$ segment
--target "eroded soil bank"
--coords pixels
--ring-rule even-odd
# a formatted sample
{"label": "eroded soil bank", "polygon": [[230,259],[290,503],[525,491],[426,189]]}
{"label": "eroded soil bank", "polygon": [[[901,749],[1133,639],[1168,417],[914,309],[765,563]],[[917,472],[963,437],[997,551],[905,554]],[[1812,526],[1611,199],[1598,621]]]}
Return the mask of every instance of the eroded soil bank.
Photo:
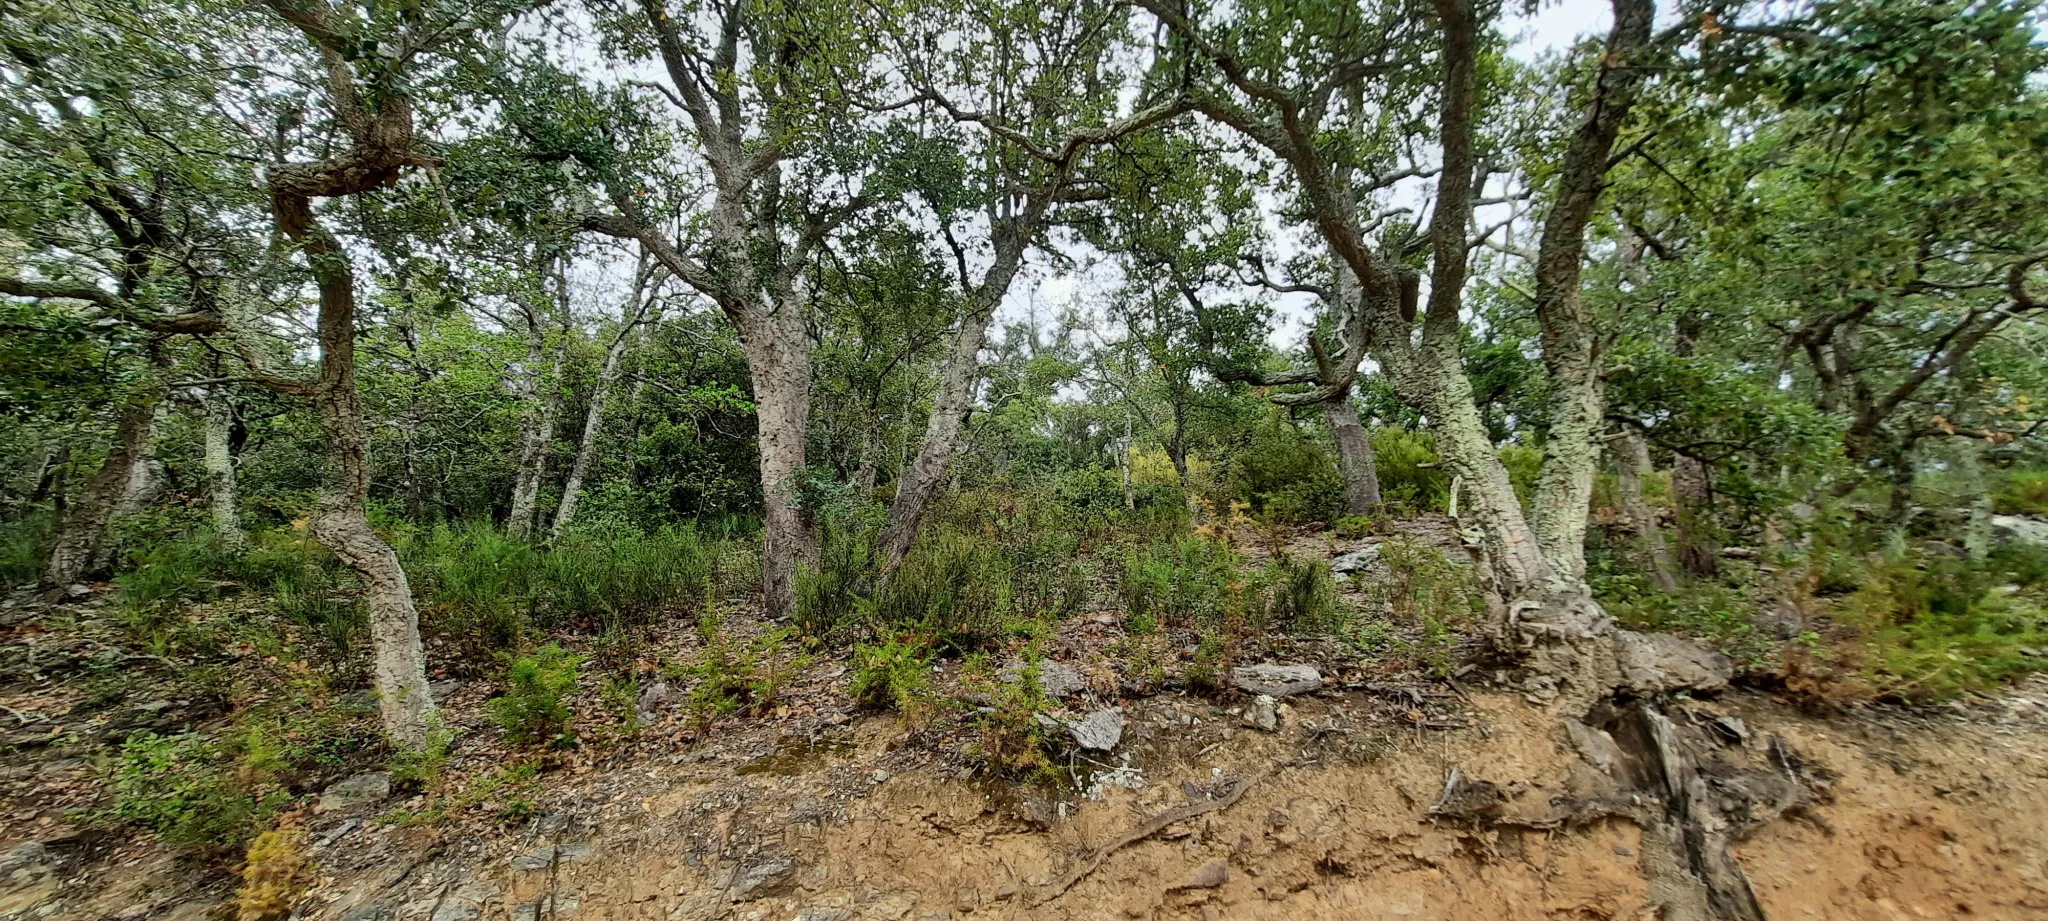
{"label": "eroded soil bank", "polygon": [[[1562,808],[1595,788],[1597,768],[1565,729],[1569,715],[1483,689],[1455,702],[1386,700],[1385,691],[1350,688],[1294,699],[1270,734],[1206,700],[1167,694],[1135,703],[1113,768],[1080,774],[1087,789],[1050,794],[1015,789],[926,757],[894,718],[877,717],[752,753],[712,745],[555,780],[534,819],[509,828],[403,828],[379,821],[376,808],[339,804],[308,819],[321,876],[299,915],[352,921],[502,919],[914,919],[959,917],[1077,919],[1647,919],[1680,917],[1690,911],[1659,889],[1672,856],[1625,816],[1556,822]],[[1731,751],[1761,755],[1773,744],[1795,753],[1814,790],[1810,803],[1760,824],[1733,848],[1767,917],[1775,919],[2040,918],[2048,908],[2048,683],[1935,716],[1874,712],[1814,719],[1750,692],[1671,705],[1672,718],[1723,724]],[[2,912],[44,917],[200,917],[229,910],[218,898],[187,891],[169,859],[100,867],[67,879],[61,854],[15,867]],[[1504,797],[1478,820],[1445,799],[1451,774],[1496,784]]]}

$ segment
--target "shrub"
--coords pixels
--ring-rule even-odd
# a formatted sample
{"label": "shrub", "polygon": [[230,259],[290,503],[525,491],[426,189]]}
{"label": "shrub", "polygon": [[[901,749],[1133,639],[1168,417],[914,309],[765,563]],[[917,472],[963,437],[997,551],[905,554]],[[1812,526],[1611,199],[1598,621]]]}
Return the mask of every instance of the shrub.
{"label": "shrub", "polygon": [[274,814],[286,797],[268,784],[260,771],[239,772],[230,753],[216,742],[196,733],[161,736],[144,730],[125,740],[114,771],[114,818],[147,829],[171,846],[218,852],[237,848]]}
{"label": "shrub", "polygon": [[218,596],[220,587],[216,574],[227,568],[231,558],[211,534],[201,533],[158,542],[138,555],[131,571],[122,573],[114,579],[119,589],[118,602],[124,612],[139,623],[157,624],[178,607],[193,602],[210,600]]}
{"label": "shrub", "polygon": [[1238,575],[1240,557],[1223,542],[1185,536],[1170,543],[1140,546],[1127,552],[1119,588],[1128,618],[1137,624],[1183,627],[1211,621],[1219,614],[1231,585]]}
{"label": "shrub", "polygon": [[729,633],[715,612],[707,611],[700,618],[699,629],[706,645],[696,661],[679,669],[679,676],[691,680],[690,706],[705,720],[737,713],[759,714],[767,711],[773,704],[788,673],[801,665],[802,657],[783,658],[782,651],[793,633],[789,630],[773,630],[747,641]]}
{"label": "shrub", "polygon": [[554,609],[571,618],[595,618],[606,630],[645,625],[659,612],[683,599],[699,599],[713,583],[714,557],[694,528],[669,526],[651,533],[622,527],[600,532],[579,532],[564,536],[545,556],[544,574]]}
{"label": "shrub", "polygon": [[242,883],[236,895],[237,921],[281,921],[290,915],[293,907],[313,880],[314,867],[309,856],[306,829],[295,823],[288,822],[255,837],[247,849],[242,875]]}
{"label": "shrub", "polygon": [[2048,668],[2048,661],[2039,658],[2039,648],[2048,641],[2048,613],[2024,586],[2001,584],[2013,574],[2001,559],[1973,562],[1944,557],[1924,560],[1900,557],[1876,565],[1864,587],[1841,602],[1842,620],[1864,631],[1865,660],[1870,684],[1883,696],[1910,701],[1950,697],[1963,692],[1983,690],[2018,676]]}
{"label": "shrub", "polygon": [[1997,512],[2004,514],[2048,516],[2048,470],[2040,469],[2016,470],[2009,473],[1994,494],[1994,506]]}
{"label": "shrub", "polygon": [[871,601],[862,604],[864,618],[875,635],[893,635],[907,632],[926,638],[937,648],[956,653],[972,652],[999,637],[1003,629],[1010,596],[1009,570],[999,549],[964,534],[942,529],[920,541],[894,575],[878,587]]}
{"label": "shrub", "polygon": [[869,591],[878,563],[874,554],[875,528],[868,523],[845,517],[837,517],[826,521],[822,527],[821,546],[817,566],[802,566],[796,576],[794,588],[795,598],[792,620],[798,633],[811,642],[825,642],[856,623],[859,613],[859,599]]}
{"label": "shrub", "polygon": [[1327,520],[1343,513],[1344,484],[1334,461],[1306,434],[1273,413],[1252,431],[1250,443],[1233,457],[1223,476],[1224,499],[1248,502],[1253,513],[1262,519],[1288,523]]}
{"label": "shrub", "polygon": [[1384,500],[1391,506],[1413,510],[1441,510],[1447,507],[1450,478],[1440,467],[1433,436],[1428,433],[1393,427],[1382,427],[1372,432],[1376,471]]}
{"label": "shrub", "polygon": [[406,542],[405,565],[417,591],[429,599],[430,627],[457,642],[476,659],[516,647],[524,631],[527,615],[541,587],[541,558],[531,546],[503,535],[488,522],[474,521],[456,526],[438,525],[422,540]]}
{"label": "shrub", "polygon": [[0,520],[0,584],[11,585],[37,581],[43,574],[47,560],[54,516],[41,510],[33,510],[17,516]]}
{"label": "shrub", "polygon": [[874,709],[894,709],[907,712],[913,710],[928,687],[928,674],[931,664],[929,651],[923,644],[913,640],[899,638],[883,643],[857,646],[853,652],[851,694],[862,706]]}
{"label": "shrub", "polygon": [[[1483,609],[1476,576],[1469,567],[1454,563],[1437,550],[1402,537],[1382,543],[1380,561],[1389,574],[1386,579],[1365,585],[1366,594],[1373,607],[1385,611],[1392,621],[1413,623],[1420,628],[1420,640],[1414,651],[1423,663],[1439,674],[1449,673],[1456,626],[1467,621]],[[1369,632],[1371,623],[1361,623],[1361,631]]]}
{"label": "shrub", "polygon": [[531,655],[518,657],[507,672],[505,693],[489,702],[490,712],[513,743],[563,745],[573,744],[572,715],[564,699],[575,691],[584,657],[563,651],[557,644],[549,644]]}
{"label": "shrub", "polygon": [[1268,623],[1276,627],[1292,631],[1320,631],[1332,626],[1337,612],[1338,598],[1335,582],[1328,563],[1324,560],[1283,555],[1268,563],[1263,580],[1266,586]]}

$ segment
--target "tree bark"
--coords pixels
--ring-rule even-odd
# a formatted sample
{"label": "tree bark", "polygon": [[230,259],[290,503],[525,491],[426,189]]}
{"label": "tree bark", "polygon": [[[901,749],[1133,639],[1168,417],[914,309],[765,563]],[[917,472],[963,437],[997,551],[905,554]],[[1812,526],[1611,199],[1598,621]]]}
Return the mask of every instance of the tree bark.
{"label": "tree bark", "polygon": [[777,616],[793,609],[797,570],[815,560],[815,537],[809,512],[803,505],[800,477],[805,468],[810,392],[811,352],[797,304],[791,303],[769,316],[750,313],[740,331],[749,366],[756,404],[757,434],[764,507],[763,589],[766,608]]}
{"label": "tree bark", "polygon": [[[532,537],[538,515],[539,494],[543,483],[548,451],[552,443],[561,399],[560,383],[567,357],[569,335],[565,324],[547,371],[541,371],[546,355],[546,337],[548,326],[539,310],[529,308],[526,312],[528,327],[528,360],[519,455],[507,524],[507,534],[523,541]],[[556,305],[566,313],[566,289],[560,292],[563,303]]]}
{"label": "tree bark", "polygon": [[923,441],[915,460],[903,472],[885,525],[878,540],[883,572],[893,573],[908,552],[939,489],[943,486],[951,459],[958,450],[980,371],[978,359],[996,305],[985,295],[978,298],[973,311],[963,319],[954,339],[954,349],[941,379]]}
{"label": "tree bark", "polygon": [[246,548],[246,539],[238,514],[238,488],[232,448],[233,406],[225,390],[215,389],[201,397],[205,418],[203,454],[208,483],[209,500],[216,535],[227,548],[238,552]]}
{"label": "tree bark", "polygon": [[113,444],[101,466],[75,501],[67,503],[57,529],[57,535],[44,578],[51,587],[60,589],[90,575],[95,560],[101,557],[116,510],[130,489],[137,467],[146,465],[150,454],[149,443],[162,392],[152,388],[123,407],[118,418]]}
{"label": "tree bark", "polygon": [[1362,425],[1351,392],[1347,389],[1323,404],[1324,413],[1334,435],[1346,489],[1347,511],[1353,515],[1369,515],[1378,510],[1383,501],[1376,473],[1375,460],[1369,434]]}
{"label": "tree bark", "polygon": [[1673,564],[1654,511],[1643,498],[1641,476],[1652,468],[1646,440],[1640,430],[1631,425],[1623,425],[1616,439],[1618,446],[1613,455],[1616,461],[1619,490],[1624,511],[1628,516],[1648,558],[1648,570],[1659,588],[1666,593],[1676,591],[1677,585]]}
{"label": "tree bark", "polygon": [[1580,298],[1586,229],[1602,190],[1614,144],[1648,75],[1634,58],[1650,42],[1654,0],[1613,0],[1615,20],[1600,61],[1592,101],[1560,165],[1555,198],[1542,230],[1535,272],[1535,306],[1551,393],[1549,429],[1545,442],[1545,456],[1533,498],[1531,524],[1559,587],[1583,593],[1586,564],[1584,547],[1604,406],[1601,346]]}
{"label": "tree bark", "polygon": [[[609,345],[592,392],[578,449],[563,488],[563,493],[550,529],[551,537],[559,538],[574,520],[583,486],[594,458],[610,393],[616,385],[623,359],[629,347],[634,330],[646,320],[649,301],[641,299],[641,291],[635,291],[633,310],[623,318],[622,326]],[[657,306],[649,323],[660,323],[661,311]]]}

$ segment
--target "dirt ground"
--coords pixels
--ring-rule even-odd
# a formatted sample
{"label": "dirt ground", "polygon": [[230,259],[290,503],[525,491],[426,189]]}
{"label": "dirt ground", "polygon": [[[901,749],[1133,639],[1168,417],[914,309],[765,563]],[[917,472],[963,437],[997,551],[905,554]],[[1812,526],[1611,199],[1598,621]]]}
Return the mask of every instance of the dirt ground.
{"label": "dirt ground", "polygon": [[[301,814],[318,872],[294,917],[355,921],[597,921],[601,919],[1343,919],[1708,919],[1668,890],[1686,871],[1626,802],[1606,811],[1583,809],[1600,785],[1585,741],[1566,728],[1580,716],[1476,670],[1453,682],[1333,664],[1330,651],[1273,637],[1249,661],[1316,662],[1327,678],[1320,690],[1280,701],[1272,730],[1256,727],[1253,701],[1133,681],[1116,618],[1094,610],[1062,623],[1045,650],[1087,681],[1066,703],[1072,712],[1120,707],[1125,727],[1113,751],[1065,754],[1058,783],[1018,784],[975,769],[964,721],[862,714],[845,695],[845,664],[823,656],[798,668],[772,711],[701,725],[674,707],[633,734],[597,739],[516,789],[489,786],[512,758],[481,718],[490,681],[447,682],[445,711],[468,740],[447,768],[462,808],[422,821],[434,804],[421,793],[331,796]],[[1754,689],[1671,703],[1664,711],[1687,725],[1723,727],[1723,757],[1798,772],[1805,796],[1791,809],[1755,803],[1755,822],[1731,849],[1768,919],[2048,918],[2048,677],[1987,698],[1914,712],[1874,707],[1815,717]],[[142,836],[122,839],[72,823],[96,767],[88,756],[19,742],[0,768],[0,919],[234,918],[232,877],[206,874]],[[78,694],[55,682],[3,695],[24,733],[45,733]],[[1451,801],[1476,782],[1499,797],[1474,811]],[[31,660],[47,661],[53,634],[21,635]],[[174,700],[140,706],[147,717],[199,706]],[[681,631],[660,641],[681,657],[697,639]],[[1741,801],[1742,789],[1716,778],[1717,796]]]}

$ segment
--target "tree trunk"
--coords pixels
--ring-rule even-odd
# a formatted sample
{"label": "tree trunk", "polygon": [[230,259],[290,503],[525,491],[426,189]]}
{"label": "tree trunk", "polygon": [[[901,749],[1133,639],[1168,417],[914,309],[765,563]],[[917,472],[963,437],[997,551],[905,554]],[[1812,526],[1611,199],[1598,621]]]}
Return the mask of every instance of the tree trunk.
{"label": "tree trunk", "polygon": [[1544,595],[1551,589],[1551,570],[1523,513],[1509,477],[1472,398],[1471,384],[1460,365],[1442,360],[1425,362],[1422,373],[1428,378],[1428,393],[1419,403],[1426,407],[1433,424],[1438,453],[1449,474],[1463,481],[1469,508],[1461,518],[1471,520],[1479,526],[1496,589],[1508,600]]}
{"label": "tree trunk", "polygon": [[903,473],[889,515],[878,541],[883,573],[893,573],[909,550],[916,537],[933,498],[944,483],[949,463],[959,447],[980,371],[978,359],[996,304],[985,295],[978,297],[973,311],[963,318],[954,340],[954,348],[935,395],[931,414],[918,456]]}
{"label": "tree trunk", "polygon": [[540,367],[545,351],[545,327],[536,316],[530,317],[529,362],[529,379],[526,396],[527,405],[523,414],[518,465],[507,524],[507,534],[523,540],[532,537],[538,515],[538,500],[560,403],[560,380],[566,360],[569,337],[565,328],[558,343],[549,370],[544,377]]}
{"label": "tree trunk", "polygon": [[153,388],[123,407],[119,416],[113,444],[101,466],[76,500],[69,503],[63,512],[44,579],[55,589],[67,586],[90,574],[95,560],[101,558],[108,541],[108,529],[130,489],[138,467],[146,467],[150,454],[149,443],[162,393]]}
{"label": "tree trunk", "polygon": [[1135,511],[1135,495],[1133,487],[1134,443],[1134,427],[1130,412],[1126,407],[1124,433],[1118,449],[1118,457],[1123,504],[1127,513]]}
{"label": "tree trunk", "polygon": [[1618,448],[1614,453],[1618,474],[1619,490],[1623,507],[1648,557],[1650,574],[1660,589],[1667,593],[1675,591],[1677,586],[1673,565],[1654,511],[1643,499],[1641,476],[1652,468],[1647,445],[1641,431],[1630,425],[1622,425],[1618,438]]}
{"label": "tree trunk", "polygon": [[1347,511],[1353,515],[1369,515],[1379,510],[1382,500],[1369,433],[1361,424],[1355,403],[1348,388],[1322,405],[1335,439],[1347,496]]}
{"label": "tree trunk", "polygon": [[225,390],[216,390],[206,394],[202,399],[205,415],[203,455],[208,484],[208,492],[215,532],[226,547],[238,552],[246,548],[246,538],[239,519],[237,481],[231,444],[233,421],[233,406]]}
{"label": "tree trunk", "polygon": [[302,225],[280,221],[301,244],[318,282],[320,301],[318,336],[321,348],[320,381],[313,391],[313,402],[328,445],[320,494],[311,523],[315,538],[360,576],[370,613],[374,678],[385,732],[400,747],[415,748],[428,744],[441,721],[428,687],[417,613],[409,584],[395,551],[371,527],[365,515],[371,475],[367,453],[368,431],[357,389],[355,359],[355,291],[347,254],[328,231],[313,221],[308,208]]}
{"label": "tree trunk", "polygon": [[[641,323],[645,309],[636,292],[635,308],[610,344],[593,388],[578,449],[563,488],[563,493],[550,529],[551,536],[559,538],[574,519],[581,492],[595,453],[609,396],[617,381],[624,356],[629,346],[633,330]],[[661,312],[657,309],[651,322],[659,323]]]}
{"label": "tree trunk", "polygon": [[763,586],[764,604],[770,616],[784,616],[794,608],[796,573],[815,559],[815,539],[808,510],[803,507],[800,478],[805,468],[810,388],[811,355],[798,304],[785,303],[769,317],[750,312],[741,331],[754,391],[764,508]]}

